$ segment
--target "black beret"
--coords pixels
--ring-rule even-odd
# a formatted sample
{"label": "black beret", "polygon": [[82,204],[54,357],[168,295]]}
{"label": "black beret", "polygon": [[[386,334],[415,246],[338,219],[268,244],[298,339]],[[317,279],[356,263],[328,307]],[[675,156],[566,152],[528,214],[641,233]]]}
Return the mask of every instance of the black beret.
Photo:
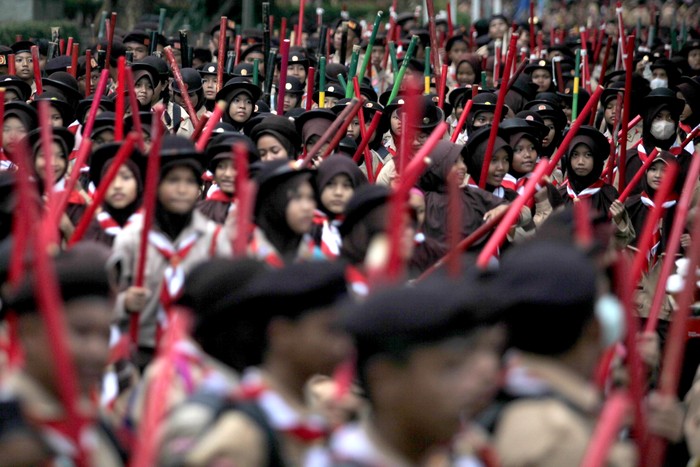
{"label": "black beret", "polygon": [[543,354],[561,354],[576,343],[587,321],[592,319],[597,292],[597,273],[593,261],[570,241],[534,240],[517,246],[503,255],[500,266],[491,283],[491,295],[507,313],[513,346],[522,350]]}
{"label": "black beret", "polygon": [[481,280],[474,274],[470,274],[470,278],[452,279],[442,276],[436,276],[411,286],[394,286],[371,294],[364,302],[350,305],[343,310],[342,327],[354,337],[361,359],[365,361],[373,355],[399,353],[421,346],[429,345],[457,336],[465,336],[471,331],[480,327],[494,324],[501,319],[500,307],[494,302],[489,302]]}
{"label": "black beret", "polygon": [[373,209],[387,202],[391,193],[389,188],[381,185],[368,184],[360,187],[356,188],[345,209],[345,217],[339,228],[340,236],[346,236],[359,221]]}
{"label": "black beret", "polygon": [[[54,268],[60,292],[64,302],[85,297],[90,297],[94,296],[108,298],[112,291],[112,283],[106,265],[111,250],[100,243],[89,241],[84,241],[75,245],[69,250],[60,252],[54,261]],[[34,283],[36,279],[33,274],[28,274],[15,293],[7,293],[3,298],[6,306],[20,314],[26,314],[38,312],[35,300]]]}

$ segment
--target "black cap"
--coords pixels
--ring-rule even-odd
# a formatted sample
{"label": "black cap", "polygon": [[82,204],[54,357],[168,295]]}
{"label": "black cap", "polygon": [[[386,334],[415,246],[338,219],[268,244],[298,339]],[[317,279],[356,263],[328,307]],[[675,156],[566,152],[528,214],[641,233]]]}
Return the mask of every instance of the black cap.
{"label": "black cap", "polygon": [[27,40],[21,40],[14,43],[10,46],[14,54],[25,53],[31,53],[31,46],[37,45],[35,42]]}
{"label": "black cap", "polygon": [[360,220],[364,218],[367,214],[375,208],[386,203],[391,193],[389,188],[381,185],[367,184],[356,188],[345,209],[345,217],[339,228],[340,236],[346,236]]}
{"label": "black cap", "polygon": [[232,149],[234,144],[242,143],[246,149],[248,154],[248,163],[250,164],[260,160],[259,154],[257,148],[253,142],[249,137],[239,133],[226,133],[216,136],[207,146],[205,152],[207,169],[213,173],[220,160],[232,160]]}
{"label": "black cap", "polygon": [[60,56],[49,59],[46,63],[44,70],[47,75],[49,75],[55,72],[60,71],[66,72],[68,66],[71,66],[72,61],[72,57],[69,55],[60,55]]}
{"label": "black cap", "polygon": [[0,87],[8,88],[14,90],[18,95],[21,101],[27,101],[31,96],[32,91],[31,86],[16,76],[10,75],[2,75],[0,78]]}
{"label": "black cap", "polygon": [[[75,138],[74,134],[64,127],[52,127],[52,140],[57,143],[62,148],[62,152],[61,156],[67,159],[72,151],[75,143]],[[34,154],[41,148],[41,128],[36,128],[28,133],[26,137],[28,146]]]}
{"label": "black cap", "polygon": [[[586,322],[592,319],[597,287],[596,269],[591,259],[571,243],[540,240],[534,240],[517,246],[503,255],[499,270],[494,277],[492,287],[492,296],[507,311],[512,345],[522,350],[535,353],[550,355],[563,353],[574,345],[583,331]],[[551,329],[558,330],[552,334]]]}
{"label": "black cap", "polygon": [[358,363],[362,366],[374,355],[386,354],[399,356],[417,347],[429,346],[447,339],[468,334],[478,328],[495,324],[501,319],[500,309],[487,299],[480,280],[452,280],[437,276],[429,280],[418,282],[411,286],[395,286],[373,293],[364,302],[351,304],[345,308],[341,322],[342,327],[354,337],[358,352]]}
{"label": "black cap", "polygon": [[[102,145],[93,152],[90,157],[89,178],[97,188],[102,179],[104,169],[106,164],[116,156],[123,143],[119,142],[113,142]],[[146,168],[145,163],[146,158],[136,148],[131,151],[130,159],[139,172],[134,174],[137,179],[143,180]]]}
{"label": "black cap", "polygon": [[56,92],[46,91],[41,94],[36,95],[30,104],[37,109],[37,115],[39,111],[39,101],[48,101],[50,105],[58,111],[63,121],[62,124],[66,127],[70,125],[75,119],[75,110],[69,103],[64,100],[65,99],[63,95]]}
{"label": "black cap", "polygon": [[67,72],[58,71],[45,78],[42,78],[42,85],[45,91],[47,87],[53,87],[64,95],[67,102],[75,109],[83,96],[79,90],[79,85],[77,79]]}
{"label": "black cap", "polygon": [[[62,300],[65,302],[86,297],[100,297],[108,299],[113,291],[110,276],[105,265],[110,254],[110,249],[100,243],[89,241],[82,241],[66,251],[61,251],[55,259],[53,266]],[[3,298],[3,310],[12,309],[20,315],[38,313],[38,307],[35,301],[34,283],[36,279],[35,275],[31,273],[33,269],[29,269],[27,274],[15,293],[4,293]]]}
{"label": "black cap", "polygon": [[241,77],[235,77],[227,81],[217,94],[215,100],[224,100],[228,102],[237,94],[240,92],[246,92],[251,96],[251,100],[255,102],[259,99],[262,93],[260,88],[251,82],[249,79]]}
{"label": "black cap", "polygon": [[203,156],[201,152],[197,151],[194,144],[190,139],[179,135],[167,134],[162,137],[160,152],[161,161],[160,166],[160,170],[161,176],[174,167],[179,166],[185,166],[192,169],[199,179],[203,171],[201,160]]}
{"label": "black cap", "polygon": [[[195,93],[203,88],[202,79],[199,72],[193,68],[182,68],[181,73],[184,83],[187,87],[189,93]],[[181,92],[177,83],[178,82],[174,80],[172,83],[172,89],[174,93],[180,94]]]}

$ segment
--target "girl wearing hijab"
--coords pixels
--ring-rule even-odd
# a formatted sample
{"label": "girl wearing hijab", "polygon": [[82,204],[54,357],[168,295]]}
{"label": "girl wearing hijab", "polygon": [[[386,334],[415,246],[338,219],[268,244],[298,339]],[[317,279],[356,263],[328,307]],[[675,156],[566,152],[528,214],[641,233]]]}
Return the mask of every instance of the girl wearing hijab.
{"label": "girl wearing hijab", "polygon": [[563,183],[558,189],[564,204],[571,204],[584,199],[588,200],[590,207],[600,215],[609,214],[617,226],[616,238],[623,247],[633,239],[635,234],[623,204],[618,199],[618,191],[611,185],[605,182],[600,178],[608,155],[609,143],[606,137],[592,126],[582,125],[568,147],[568,156],[565,161],[565,168],[566,178]]}
{"label": "girl wearing hijab", "polygon": [[566,178],[563,184],[558,189],[566,205],[582,199],[589,199],[591,207],[602,213],[607,213],[618,196],[617,190],[611,185],[606,183],[600,178],[603,170],[609,144],[604,135],[591,126],[582,125],[568,147],[565,170]]}
{"label": "girl wearing hijab", "polygon": [[209,160],[207,170],[213,174],[214,185],[207,192],[206,199],[197,202],[197,209],[208,218],[221,225],[225,223],[232,207],[236,200],[235,191],[235,181],[237,173],[234,164],[231,149],[234,144],[240,143],[244,144],[248,153],[248,164],[254,163],[259,160],[257,150],[248,137],[237,134],[224,134],[211,141],[206,150],[207,159]]}
{"label": "girl wearing hijab", "polygon": [[118,295],[116,304],[117,318],[123,330],[127,329],[130,316],[138,312],[139,321],[138,350],[135,363],[142,369],[152,358],[163,330],[162,325],[167,322],[169,307],[182,296],[185,275],[198,264],[214,256],[230,256],[231,241],[221,226],[208,219],[195,208],[199,194],[203,169],[200,163],[202,155],[188,138],[176,135],[165,135],[162,140],[160,155],[161,161],[153,224],[148,236],[144,284],[141,288],[133,284],[144,223],[138,220],[125,227],[116,237],[113,244],[111,264],[119,265],[120,279],[123,289]]}
{"label": "girl wearing hijab", "polygon": [[505,131],[509,139],[509,144],[513,151],[513,158],[508,173],[504,178],[503,182],[503,186],[521,194],[529,176],[536,166],[537,160],[541,151],[541,142],[545,132],[548,129],[535,126],[525,119],[519,118],[511,118],[503,121],[499,127]]}
{"label": "girl wearing hijab", "polygon": [[[507,136],[505,132],[499,129],[498,135],[495,140],[492,157],[489,166],[485,188],[489,192],[495,196],[509,202],[517,198],[517,193],[510,188],[505,188],[502,184],[505,176],[508,172],[513,156],[513,151],[506,140]],[[467,143],[464,158],[468,172],[466,180],[467,185],[478,187],[480,182],[481,174],[491,129],[490,125],[479,129],[474,132]]]}
{"label": "girl wearing hijab", "polygon": [[367,183],[367,179],[352,159],[344,155],[336,154],[324,160],[318,167],[315,179],[317,194],[317,208],[314,215],[314,224],[311,232],[315,242],[325,256],[329,258],[335,258],[340,255],[341,238],[338,227],[343,221],[346,207],[355,190],[360,186]]}
{"label": "girl wearing hijab", "polygon": [[[417,185],[425,193],[425,218],[423,226],[425,241],[416,248],[412,264],[418,271],[423,271],[447,253],[449,247],[447,230],[448,208],[449,201],[448,178],[454,170],[457,175],[457,182],[462,185],[466,175],[466,166],[463,160],[464,146],[445,141],[440,141],[430,155],[432,163],[420,178]],[[476,187],[466,185],[461,187],[459,192],[461,212],[460,238],[465,238],[489,219],[507,209],[507,201]],[[532,220],[528,210],[523,208],[518,225],[524,225]],[[484,245],[486,238],[482,238],[470,250],[477,250]]]}
{"label": "girl wearing hijab", "polygon": [[[131,157],[125,161],[112,181],[107,191],[99,213],[92,220],[83,238],[87,240],[95,240],[112,248],[115,238],[124,228],[143,216],[140,210],[143,191],[143,167],[138,165],[143,162],[143,158],[138,152],[134,151]],[[97,187],[113,162],[121,144],[117,143],[110,143],[100,147],[91,155],[89,176],[92,183]]]}
{"label": "girl wearing hijab", "polygon": [[312,226],[316,201],[311,171],[307,169],[295,169],[290,161],[277,160],[263,163],[255,178],[258,184],[254,212],[255,227],[248,246],[248,255],[263,261],[271,266],[280,268],[289,263],[311,259],[322,256],[315,246],[310,234]]}
{"label": "girl wearing hijab", "polygon": [[[649,154],[657,147],[662,150],[669,151],[676,143],[678,137],[677,133],[680,117],[685,105],[684,101],[676,97],[676,92],[667,88],[658,88],[653,90],[644,98],[643,125],[642,139],[638,144],[627,151],[626,172],[625,180],[630,181],[641,167]],[[683,157],[680,161],[682,168],[686,167],[687,158]],[[643,188],[640,183],[632,193],[639,193]]]}
{"label": "girl wearing hijab", "polygon": [[[663,150],[658,154],[640,182],[641,192],[631,196],[626,200],[625,205],[634,231],[641,234],[648,214],[654,207],[654,198],[668,166],[676,162],[676,158],[670,152]],[[651,248],[647,253],[648,263],[644,271],[650,270],[665,249],[668,239],[668,235],[672,224],[679,192],[683,182],[677,179],[674,187],[669,194],[668,198],[663,202],[664,211],[659,228],[655,230]],[[630,242],[630,246],[637,247],[638,237]]]}
{"label": "girl wearing hijab", "polygon": [[[34,163],[34,169],[37,179],[37,185],[41,193],[45,193],[45,171],[50,170],[53,174],[53,195],[64,191],[68,166],[68,159],[74,145],[75,137],[67,128],[61,127],[52,128],[53,137],[51,161],[52,167],[46,167],[46,161],[43,151],[40,133],[40,129],[32,130],[27,136],[27,144],[32,152]],[[67,207],[59,226],[64,238],[68,239],[85,211],[89,200],[89,195],[83,191],[76,188],[70,193]]]}
{"label": "girl wearing hijab", "polygon": [[5,111],[3,125],[2,151],[0,154],[0,170],[8,170],[14,166],[10,161],[18,143],[31,131],[38,127],[38,123],[36,110],[28,104],[19,101],[5,102]]}
{"label": "girl wearing hijab", "polygon": [[254,143],[261,160],[263,161],[280,160],[296,160],[298,156],[301,144],[301,140],[294,124],[288,119],[284,117],[275,115],[268,115],[261,122],[254,126],[250,133],[250,137]]}
{"label": "girl wearing hijab", "polygon": [[481,64],[478,56],[471,54],[466,54],[468,55],[458,62],[455,68],[456,80],[457,86],[462,87],[479,84],[481,77]]}
{"label": "girl wearing hijab", "polygon": [[223,100],[227,103],[222,120],[224,122],[230,124],[238,131],[242,133],[244,125],[252,117],[256,103],[260,97],[261,93],[261,89],[246,78],[240,77],[234,77],[227,82],[216,95],[216,101]]}
{"label": "girl wearing hijab", "polygon": [[[676,86],[677,92],[677,97],[685,102],[684,108],[680,116],[679,133],[680,139],[684,140],[687,136],[696,126],[700,125],[700,77],[693,77],[695,78],[682,77],[680,84]],[[700,137],[696,137],[693,143],[697,144],[700,142]]]}

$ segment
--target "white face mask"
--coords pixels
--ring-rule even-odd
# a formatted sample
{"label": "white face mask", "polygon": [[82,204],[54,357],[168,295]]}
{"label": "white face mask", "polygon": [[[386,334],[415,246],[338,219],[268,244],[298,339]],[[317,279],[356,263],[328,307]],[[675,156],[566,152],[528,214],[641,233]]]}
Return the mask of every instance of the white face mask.
{"label": "white face mask", "polygon": [[621,303],[614,295],[607,294],[598,298],[595,307],[595,315],[600,325],[602,332],[602,344],[607,347],[621,340],[625,331],[625,318]]}
{"label": "white face mask", "polygon": [[675,132],[675,127],[674,123],[666,121],[661,120],[652,122],[650,133],[659,140],[666,140],[672,137]]}
{"label": "white face mask", "polygon": [[653,78],[650,83],[651,90],[652,89],[663,88],[667,88],[668,86],[668,80],[663,79],[659,78]]}

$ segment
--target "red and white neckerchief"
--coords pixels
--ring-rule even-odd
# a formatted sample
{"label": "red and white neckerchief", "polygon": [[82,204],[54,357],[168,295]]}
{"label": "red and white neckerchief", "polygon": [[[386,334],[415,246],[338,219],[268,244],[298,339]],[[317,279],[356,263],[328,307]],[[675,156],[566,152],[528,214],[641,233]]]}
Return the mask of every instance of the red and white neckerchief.
{"label": "red and white neckerchief", "polygon": [[[283,259],[275,248],[267,241],[263,241],[257,236],[263,235],[257,226],[248,245],[248,251],[253,257],[263,261],[272,267],[277,268],[282,268],[285,264]],[[298,250],[300,259],[313,259],[316,246],[312,237],[308,234],[304,234],[301,240],[300,245]]]}
{"label": "red and white neckerchief", "polygon": [[240,388],[240,395],[242,399],[255,402],[265,413],[273,429],[291,437],[304,444],[310,444],[324,439],[328,436],[329,431],[324,419],[320,415],[310,414],[302,414],[288,403],[279,393],[275,391],[265,382],[262,372],[255,368],[249,368],[243,375]]}
{"label": "red and white neckerchief", "polygon": [[[661,218],[654,228],[651,247],[647,255],[648,263],[647,272],[655,264],[658,257],[658,249],[661,239],[661,225],[663,221]],[[653,201],[644,191],[641,195],[641,201],[645,206],[651,210],[656,206]],[[663,209],[668,209],[677,203],[677,199],[670,199],[662,204]]]}
{"label": "red and white neckerchief", "polygon": [[127,220],[124,226],[119,225],[109,213],[104,210],[97,214],[96,218],[102,230],[107,234],[111,236],[116,236],[125,228],[133,222],[140,220],[143,216],[141,209],[133,213]]}
{"label": "red and white neckerchief", "polygon": [[158,312],[158,320],[156,334],[156,341],[158,341],[167,322],[168,315],[170,306],[180,297],[184,289],[185,271],[181,264],[182,262],[193,248],[200,236],[199,232],[194,232],[185,238],[176,246],[163,234],[159,232],[151,230],[148,237],[149,242],[164,258],[168,263],[164,273],[159,300],[161,307]]}
{"label": "red and white neckerchief", "polygon": [[[529,179],[532,175],[532,171],[522,177],[516,178],[510,174],[505,175],[501,185],[505,188],[510,189],[518,193],[518,195],[523,194],[525,185]],[[531,210],[534,206],[534,198],[530,198],[530,199],[526,204]],[[539,190],[543,187],[538,183],[536,186],[536,190]]]}
{"label": "red and white neckerchief", "polygon": [[[495,196],[502,199],[505,197],[505,190],[503,186],[497,186],[491,193]],[[473,179],[470,179],[469,183],[468,181],[468,186],[475,188],[479,188],[479,186],[473,182]]]}
{"label": "red and white neckerchief", "polygon": [[566,188],[567,193],[570,199],[574,200],[581,199],[586,199],[599,192],[604,185],[604,181],[599,179],[591,185],[580,192],[576,193],[567,178],[563,184]]}
{"label": "red and white neckerchief", "polygon": [[[81,195],[79,191],[74,189],[69,196],[68,203],[76,205],[84,205],[88,203],[82,195]],[[65,191],[65,187],[66,181],[65,177],[62,177],[54,186],[53,191],[56,193]]]}
{"label": "red and white neckerchief", "polygon": [[328,258],[337,258],[340,254],[340,249],[342,241],[338,228],[344,218],[341,216],[331,219],[324,213],[318,210],[314,212],[313,224],[321,226],[320,250],[323,255]]}
{"label": "red and white neckerchief", "polygon": [[348,265],[345,271],[345,278],[351,289],[357,296],[364,297],[368,296],[370,291],[369,286],[369,281],[366,275],[354,266]]}
{"label": "red and white neckerchief", "polygon": [[212,185],[212,189],[209,190],[207,194],[206,200],[233,203],[233,195],[230,195],[224,192],[216,185]]}

